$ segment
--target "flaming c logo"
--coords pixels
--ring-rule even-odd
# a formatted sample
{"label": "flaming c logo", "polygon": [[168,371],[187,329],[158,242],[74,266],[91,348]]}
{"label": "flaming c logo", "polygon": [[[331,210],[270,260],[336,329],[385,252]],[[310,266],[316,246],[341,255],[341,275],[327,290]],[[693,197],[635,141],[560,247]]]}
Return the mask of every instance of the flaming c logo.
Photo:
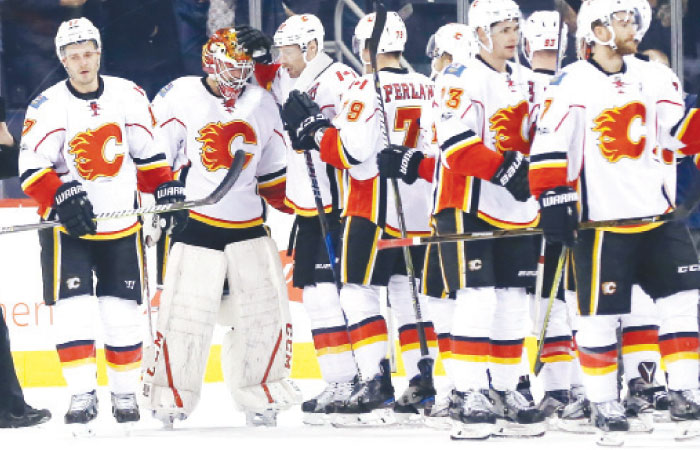
{"label": "flaming c logo", "polygon": [[[231,145],[234,139],[238,137],[242,137],[245,144],[257,144],[256,134],[251,125],[246,122],[238,120],[223,124],[220,122],[210,123],[199,130],[199,136],[195,139],[202,143],[201,157],[203,165],[212,172],[222,168],[227,169],[231,166],[233,160]],[[243,167],[245,168],[254,154],[246,153],[246,160]]]}
{"label": "flaming c logo", "polygon": [[114,139],[116,146],[121,146],[122,142],[122,129],[115,123],[107,123],[94,130],[90,130],[78,133],[69,143],[70,147],[69,153],[75,156],[74,163],[81,177],[86,180],[91,181],[101,177],[113,177],[118,173],[122,165],[124,158],[124,153],[115,151],[114,157],[110,160],[105,154],[105,150],[109,142]]}
{"label": "flaming c logo", "polygon": [[525,154],[529,154],[530,141],[528,136],[522,132],[527,131],[524,125],[526,120],[529,116],[529,106],[527,101],[523,100],[515,106],[510,106],[499,110],[489,118],[490,125],[489,129],[495,132],[495,146],[500,152],[511,151],[520,151]]}
{"label": "flaming c logo", "polygon": [[637,133],[639,137],[631,135],[632,127],[637,122],[644,129],[646,113],[645,105],[637,102],[632,102],[623,106],[604,110],[594,121],[596,125],[592,130],[600,133],[598,145],[603,155],[609,162],[614,163],[625,157],[635,159],[640,157],[645,148],[646,138],[643,133]]}

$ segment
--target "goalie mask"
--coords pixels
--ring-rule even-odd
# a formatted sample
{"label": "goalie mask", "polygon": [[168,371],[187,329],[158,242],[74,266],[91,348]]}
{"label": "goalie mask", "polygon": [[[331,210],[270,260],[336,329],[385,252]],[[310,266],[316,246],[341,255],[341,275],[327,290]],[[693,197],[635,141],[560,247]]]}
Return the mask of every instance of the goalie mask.
{"label": "goalie mask", "polygon": [[[554,11],[536,11],[529,16],[527,20],[523,23],[522,32],[522,45],[523,53],[530,64],[534,53],[538,51],[549,50],[559,51],[559,55],[560,61],[564,58],[568,42],[567,39],[568,28],[566,24],[562,24],[560,29],[560,16],[558,12]],[[561,32],[561,42],[559,42],[560,38],[560,30]]]}
{"label": "goalie mask", "polygon": [[521,12],[517,4],[512,0],[477,0],[472,3],[468,13],[468,23],[475,29],[482,28],[486,34],[489,44],[485,44],[478,39],[479,44],[489,53],[493,53],[493,43],[491,37],[491,28],[493,25],[501,22],[514,20],[519,22],[521,19]]}
{"label": "goalie mask", "polygon": [[[388,11],[387,14],[385,26],[380,36],[377,48],[377,53],[403,52],[406,42],[407,36],[405,24],[398,14],[392,11]],[[365,61],[362,54],[373,31],[375,21],[376,13],[372,13],[363,17],[358,23],[355,29],[353,39],[353,52],[359,55],[364,65],[369,65],[370,61]]]}
{"label": "goalie mask", "polygon": [[202,64],[204,72],[214,77],[227,107],[232,107],[249,79],[252,75],[254,64],[252,59],[238,42],[234,28],[225,28],[216,31],[202,48]]}
{"label": "goalie mask", "polygon": [[[615,51],[617,47],[615,42],[616,36],[612,24],[614,19],[622,21],[632,21],[637,28],[635,38],[639,37],[642,26],[642,12],[637,8],[638,2],[635,0],[587,0],[582,3],[577,19],[577,38],[583,40],[583,43],[577,42],[577,47],[581,47],[584,44],[589,46],[595,43],[601,45],[610,47]],[[603,41],[596,36],[593,30],[595,26],[604,26],[610,31],[610,37],[607,41]]]}
{"label": "goalie mask", "polygon": [[57,55],[60,61],[63,59],[63,50],[68,45],[89,41],[93,41],[98,52],[101,52],[101,40],[99,31],[92,23],[89,19],[82,17],[76,19],[72,19],[64,22],[60,25],[55,38],[55,46]]}
{"label": "goalie mask", "polygon": [[316,40],[318,50],[317,54],[323,51],[324,33],[324,28],[320,21],[315,15],[308,14],[290,16],[286,21],[281,24],[274,35],[274,47],[282,47],[292,45],[298,45],[302,53],[306,63],[311,62],[307,57],[307,46],[311,41]]}
{"label": "goalie mask", "polygon": [[474,29],[470,26],[458,23],[450,23],[439,28],[436,33],[431,36],[426,48],[426,54],[431,60],[431,66],[434,72],[436,59],[446,53],[450,55],[453,63],[457,63],[465,65],[478,54],[478,40]]}

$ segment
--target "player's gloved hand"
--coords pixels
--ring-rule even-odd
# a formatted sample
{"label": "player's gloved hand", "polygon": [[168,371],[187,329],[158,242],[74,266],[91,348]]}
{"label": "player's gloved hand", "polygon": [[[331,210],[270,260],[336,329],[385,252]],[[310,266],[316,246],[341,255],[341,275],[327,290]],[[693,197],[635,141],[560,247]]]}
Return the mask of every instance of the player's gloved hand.
{"label": "player's gloved hand", "polygon": [[97,226],[93,220],[95,217],[91,203],[81,184],[77,181],[71,181],[61,185],[56,192],[54,199],[57,213],[61,224],[71,236],[78,237],[88,234],[96,234]]}
{"label": "player's gloved hand", "polygon": [[[185,188],[183,183],[177,180],[173,180],[162,183],[158,186],[154,193],[156,204],[159,205],[185,201]],[[158,214],[160,215],[160,227],[169,233],[180,233],[185,229],[189,215],[189,211],[185,209]]]}
{"label": "player's gloved hand", "polygon": [[314,136],[317,131],[331,126],[330,121],[323,116],[318,106],[307,93],[303,93],[297,90],[293,90],[290,94],[282,109],[282,118],[292,141],[292,145],[295,150],[309,150],[318,149]]}
{"label": "player's gloved hand", "polygon": [[490,181],[506,188],[517,201],[524,202],[528,200],[531,195],[529,185],[529,163],[519,151],[507,151],[503,154],[504,161],[493,176]]}
{"label": "player's gloved hand", "polygon": [[377,158],[377,164],[380,175],[389,178],[398,178],[408,184],[413,184],[419,176],[419,166],[424,157],[423,153],[418,150],[399,145],[390,145],[378,153]]}
{"label": "player's gloved hand", "polygon": [[240,44],[256,63],[265,64],[270,64],[272,60],[271,48],[273,43],[272,39],[261,31],[246,25],[235,27],[236,33],[236,38]]}
{"label": "player's gloved hand", "polygon": [[576,231],[579,223],[577,210],[578,196],[575,190],[568,186],[561,186],[548,190],[541,194],[539,200],[541,211],[540,225],[542,229],[546,240],[552,243],[561,243],[568,247],[573,247],[575,243],[577,235]]}

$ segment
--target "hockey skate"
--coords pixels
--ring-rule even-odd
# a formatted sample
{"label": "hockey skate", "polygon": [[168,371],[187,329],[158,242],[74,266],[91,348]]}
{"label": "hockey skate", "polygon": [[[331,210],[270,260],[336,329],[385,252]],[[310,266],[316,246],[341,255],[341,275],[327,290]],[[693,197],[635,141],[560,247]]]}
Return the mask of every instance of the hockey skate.
{"label": "hockey skate", "polygon": [[136,422],[140,420],[140,413],[138,404],[134,393],[116,394],[111,392],[112,413],[118,423],[123,424],[125,423]]}
{"label": "hockey skate", "polygon": [[426,403],[424,411],[424,421],[425,425],[431,428],[442,430],[449,430],[452,425],[450,418],[450,406],[454,392],[453,390],[449,390],[442,395],[436,395],[435,401]]}
{"label": "hockey skate", "polygon": [[563,410],[569,403],[570,398],[568,390],[555,390],[551,391],[546,391],[542,399],[537,407],[544,415],[546,419],[557,417],[559,412]]}
{"label": "hockey skate", "polygon": [[409,386],[399,398],[394,405],[394,415],[398,423],[406,424],[418,422],[422,421],[422,416],[420,410],[425,410],[427,405],[434,403],[436,392],[434,386],[432,373],[433,371],[433,360],[429,358],[425,358],[418,361],[419,374],[413,377],[409,382]]}
{"label": "hockey skate", "polygon": [[93,430],[89,423],[96,418],[98,410],[98,401],[95,390],[85,393],[72,395],[69,409],[64,417],[65,423],[72,426],[72,432],[74,436],[89,436],[94,434]]}
{"label": "hockey skate", "polygon": [[449,412],[452,422],[451,439],[455,440],[472,439],[487,439],[493,434],[496,428],[496,416],[492,408],[492,404],[488,398],[488,391],[482,391],[470,390],[465,392],[453,391]]}
{"label": "hockey skate", "polygon": [[499,391],[492,389],[489,392],[489,396],[493,404],[493,408],[497,418],[497,425],[494,436],[505,437],[538,437],[544,435],[546,428],[545,416],[542,412],[531,404],[522,393],[516,390],[510,391]]}
{"label": "hockey skate", "polygon": [[275,409],[267,409],[261,412],[247,411],[245,412],[246,422],[246,426],[251,427],[277,427],[277,417],[278,411]]}
{"label": "hockey skate", "polygon": [[672,421],[677,422],[677,430],[675,439],[681,441],[700,437],[700,389],[691,389],[687,390],[669,390],[669,412]]}
{"label": "hockey skate", "polygon": [[641,378],[637,377],[629,381],[628,386],[627,394],[623,402],[630,429],[629,431],[633,433],[649,433],[653,432],[654,426],[654,416],[653,393],[649,390],[653,387],[647,383]]}
{"label": "hockey skate", "polygon": [[391,374],[388,359],[383,359],[380,363],[380,373],[368,380],[359,382],[355,385],[351,394],[347,401],[336,406],[332,424],[337,427],[378,426],[391,425],[395,423],[395,419],[393,415],[393,409],[395,401],[394,394],[394,389],[391,383]]}
{"label": "hockey skate", "polygon": [[556,422],[559,429],[567,432],[581,434],[594,434],[596,430],[590,420],[591,412],[590,403],[584,394],[582,387],[578,386],[571,388],[570,395],[570,403],[557,412],[558,419]]}
{"label": "hockey skate", "polygon": [[521,393],[524,398],[529,402],[531,406],[535,405],[533,396],[531,390],[531,384],[529,375],[521,375],[519,379],[518,383],[516,387],[516,390]]}
{"label": "hockey skate", "polygon": [[597,444],[603,446],[621,446],[624,442],[624,436],[629,430],[629,425],[624,408],[618,400],[612,400],[604,402],[591,402],[591,419],[594,425],[600,434]]}
{"label": "hockey skate", "polygon": [[336,406],[348,400],[355,384],[355,380],[350,382],[340,383],[329,383],[323,391],[316,396],[302,403],[303,423],[310,425],[322,425],[329,424],[332,418],[331,414],[335,411]]}

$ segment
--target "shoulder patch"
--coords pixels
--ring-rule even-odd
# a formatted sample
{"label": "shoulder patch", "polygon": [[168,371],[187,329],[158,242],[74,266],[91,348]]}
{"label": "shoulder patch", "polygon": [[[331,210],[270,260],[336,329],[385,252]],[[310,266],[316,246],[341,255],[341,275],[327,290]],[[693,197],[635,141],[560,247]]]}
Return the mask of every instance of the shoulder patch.
{"label": "shoulder patch", "polygon": [[170,82],[162,88],[161,89],[158,93],[157,95],[161,97],[165,97],[165,95],[173,88],[173,84],[174,83]]}
{"label": "shoulder patch", "polygon": [[45,95],[41,95],[36,98],[30,103],[30,107],[37,109],[45,102],[49,99]]}
{"label": "shoulder patch", "polygon": [[457,63],[452,63],[454,64],[450,64],[444,71],[444,74],[449,75],[454,75],[458,77],[459,77],[465,68],[465,66]]}
{"label": "shoulder patch", "polygon": [[566,72],[563,72],[553,78],[550,82],[550,85],[559,85],[563,79],[567,74]]}

